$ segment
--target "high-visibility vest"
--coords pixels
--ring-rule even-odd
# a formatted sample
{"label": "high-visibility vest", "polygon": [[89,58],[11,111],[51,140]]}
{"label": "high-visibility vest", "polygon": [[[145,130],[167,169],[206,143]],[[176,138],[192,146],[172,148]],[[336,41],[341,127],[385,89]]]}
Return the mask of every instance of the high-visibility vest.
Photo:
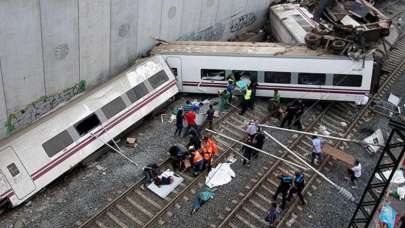
{"label": "high-visibility vest", "polygon": [[247,89],[245,94],[244,97],[245,100],[250,100],[252,94],[252,90],[251,89]]}
{"label": "high-visibility vest", "polygon": [[211,160],[211,156],[212,158],[211,153],[207,152],[203,152],[203,155],[204,159],[208,161]]}
{"label": "high-visibility vest", "polygon": [[212,154],[215,155],[218,153],[218,149],[216,144],[212,139],[208,139],[207,142],[210,148]]}
{"label": "high-visibility vest", "polygon": [[194,154],[193,160],[192,158],[193,164],[194,164],[202,160],[203,160],[203,158],[199,152],[197,151],[192,152],[193,156]]}

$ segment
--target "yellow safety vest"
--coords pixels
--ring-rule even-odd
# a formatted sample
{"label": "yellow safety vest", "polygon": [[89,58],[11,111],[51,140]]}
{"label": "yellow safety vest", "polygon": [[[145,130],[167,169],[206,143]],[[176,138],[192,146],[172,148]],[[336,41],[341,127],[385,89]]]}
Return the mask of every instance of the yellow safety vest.
{"label": "yellow safety vest", "polygon": [[252,94],[252,90],[251,89],[247,89],[245,94],[244,97],[245,100],[250,100]]}

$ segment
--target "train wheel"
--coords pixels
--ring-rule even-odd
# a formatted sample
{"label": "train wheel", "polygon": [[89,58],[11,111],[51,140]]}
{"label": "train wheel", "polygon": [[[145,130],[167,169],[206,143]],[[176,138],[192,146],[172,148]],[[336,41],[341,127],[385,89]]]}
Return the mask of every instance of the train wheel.
{"label": "train wheel", "polygon": [[332,49],[335,54],[340,54],[344,49],[346,45],[346,42],[342,40],[334,40],[332,43]]}
{"label": "train wheel", "polygon": [[305,36],[305,40],[307,47],[313,50],[318,49],[320,47],[321,41],[321,36],[318,35],[313,33],[309,33]]}

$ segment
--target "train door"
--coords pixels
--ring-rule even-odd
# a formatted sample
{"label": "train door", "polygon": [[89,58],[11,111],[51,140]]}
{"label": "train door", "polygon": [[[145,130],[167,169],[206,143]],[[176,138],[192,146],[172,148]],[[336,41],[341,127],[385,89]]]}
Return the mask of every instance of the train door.
{"label": "train door", "polygon": [[167,63],[169,67],[173,73],[175,77],[178,88],[180,91],[181,93],[182,89],[182,65],[181,58],[177,57],[168,57],[166,60]]}
{"label": "train door", "polygon": [[7,148],[1,151],[0,152],[2,155],[2,159],[0,162],[0,169],[5,177],[8,183],[11,187],[16,195],[18,199],[22,199],[31,193],[35,190],[35,185],[33,181],[25,168],[21,162],[17,155],[11,147],[7,147]]}

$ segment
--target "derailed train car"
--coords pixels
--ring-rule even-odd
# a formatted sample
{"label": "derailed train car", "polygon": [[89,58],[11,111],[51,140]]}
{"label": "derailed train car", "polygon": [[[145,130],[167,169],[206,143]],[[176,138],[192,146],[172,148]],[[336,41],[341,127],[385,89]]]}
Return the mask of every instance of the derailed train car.
{"label": "derailed train car", "polygon": [[190,93],[205,93],[216,94],[219,89],[225,88],[229,77],[246,77],[258,83],[257,90],[257,96],[271,97],[276,88],[282,97],[290,98],[359,102],[371,93],[372,89],[374,57],[366,56],[357,60],[353,60],[346,56],[329,54],[322,50],[311,50],[303,46],[294,46],[276,43],[213,42],[183,41],[158,45],[152,50],[152,54],[163,56],[169,66],[175,74],[180,91]]}
{"label": "derailed train car", "polygon": [[178,93],[175,78],[161,57],[155,56],[136,66],[130,68],[110,81],[80,96],[73,101],[40,119],[31,126],[16,133],[0,142],[0,205],[10,204],[14,206],[20,204],[91,154],[103,145],[103,141],[107,142],[147,115],[159,106]]}

